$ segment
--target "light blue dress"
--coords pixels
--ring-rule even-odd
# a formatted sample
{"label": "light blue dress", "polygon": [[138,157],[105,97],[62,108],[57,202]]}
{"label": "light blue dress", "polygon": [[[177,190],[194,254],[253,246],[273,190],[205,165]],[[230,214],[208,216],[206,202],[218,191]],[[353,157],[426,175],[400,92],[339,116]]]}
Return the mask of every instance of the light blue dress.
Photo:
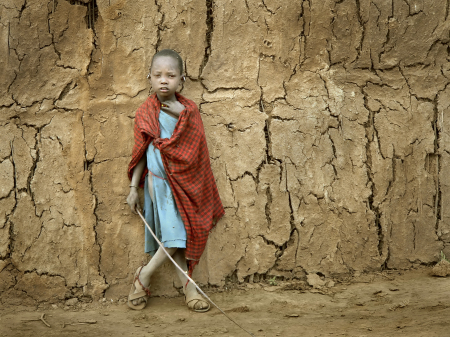
{"label": "light blue dress", "polygon": [[[186,248],[186,231],[179,212],[176,205],[172,191],[168,182],[159,150],[150,144],[146,151],[148,171],[150,171],[145,180],[144,195],[144,215],[146,220],[158,238],[166,248]],[[174,130],[178,120],[162,111],[160,111],[159,120],[161,132],[160,138],[170,138]],[[145,252],[154,255],[159,245],[145,226]],[[152,201],[148,188],[148,179],[152,179],[154,200]],[[151,172],[158,177],[152,176]],[[157,178],[160,177],[165,179]]]}

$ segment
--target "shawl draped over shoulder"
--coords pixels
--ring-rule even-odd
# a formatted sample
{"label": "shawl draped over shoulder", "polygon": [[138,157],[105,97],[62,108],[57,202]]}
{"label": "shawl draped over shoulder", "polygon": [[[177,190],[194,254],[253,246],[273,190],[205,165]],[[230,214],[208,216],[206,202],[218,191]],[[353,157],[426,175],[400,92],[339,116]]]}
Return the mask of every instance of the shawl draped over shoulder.
{"label": "shawl draped over shoulder", "polygon": [[[186,107],[180,114],[177,124],[171,138],[160,139],[159,113],[162,106],[156,94],[152,94],[138,109],[135,116],[134,133],[134,144],[131,161],[128,167],[128,176],[131,181],[133,170],[144,154],[150,143],[160,150],[162,160],[172,192],[186,230],[187,238],[185,255],[188,261],[190,274],[200,258],[205,248],[209,232],[215,224],[224,214],[224,210],[210,165],[210,161],[204,129],[199,110],[194,102],[177,93],[176,94],[177,100]],[[140,185],[142,188],[148,170],[146,168],[140,180]]]}

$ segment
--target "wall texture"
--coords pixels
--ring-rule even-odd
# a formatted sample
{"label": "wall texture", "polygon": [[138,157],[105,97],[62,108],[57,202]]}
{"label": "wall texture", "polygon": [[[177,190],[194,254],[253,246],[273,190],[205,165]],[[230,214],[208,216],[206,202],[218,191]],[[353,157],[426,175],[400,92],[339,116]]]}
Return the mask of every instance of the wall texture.
{"label": "wall texture", "polygon": [[[449,5],[447,1],[424,0],[180,0],[168,1],[82,0],[3,0],[0,7],[0,303],[25,304],[75,297],[88,300],[105,296],[114,299],[127,295],[132,274],[143,259],[143,224],[131,214],[125,202],[129,187],[126,172],[133,142],[132,131],[134,112],[150,92],[146,77],[153,52],[169,47],[179,51],[185,60],[188,79],[182,93],[199,103],[207,135],[212,165],[227,215],[215,226],[195,276],[203,284],[223,286],[227,280],[253,282],[270,275],[292,278],[319,272],[328,277],[392,268],[405,268],[437,261],[441,251],[450,255],[450,180],[450,122]],[[177,280],[168,264],[153,279],[154,294],[176,295]]]}

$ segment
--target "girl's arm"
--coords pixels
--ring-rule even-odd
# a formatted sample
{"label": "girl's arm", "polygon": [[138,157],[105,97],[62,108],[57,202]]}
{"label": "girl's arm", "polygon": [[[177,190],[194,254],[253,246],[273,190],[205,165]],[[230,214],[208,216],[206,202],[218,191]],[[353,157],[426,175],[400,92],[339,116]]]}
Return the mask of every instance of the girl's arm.
{"label": "girl's arm", "polygon": [[133,170],[133,173],[130,185],[130,192],[127,198],[127,202],[131,209],[134,214],[137,214],[137,209],[141,210],[139,200],[138,191],[139,183],[147,163],[146,160],[146,154],[144,154],[138,163]]}

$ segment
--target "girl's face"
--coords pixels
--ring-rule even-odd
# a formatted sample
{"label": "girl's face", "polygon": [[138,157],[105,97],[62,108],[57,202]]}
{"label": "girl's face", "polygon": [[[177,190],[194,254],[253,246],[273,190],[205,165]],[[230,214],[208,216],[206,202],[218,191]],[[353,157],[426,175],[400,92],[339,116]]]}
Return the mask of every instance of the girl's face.
{"label": "girl's face", "polygon": [[179,68],[177,61],[173,58],[169,56],[160,56],[153,60],[151,69],[150,78],[152,88],[156,93],[160,101],[173,100],[176,91],[179,86],[182,82],[182,75]]}

